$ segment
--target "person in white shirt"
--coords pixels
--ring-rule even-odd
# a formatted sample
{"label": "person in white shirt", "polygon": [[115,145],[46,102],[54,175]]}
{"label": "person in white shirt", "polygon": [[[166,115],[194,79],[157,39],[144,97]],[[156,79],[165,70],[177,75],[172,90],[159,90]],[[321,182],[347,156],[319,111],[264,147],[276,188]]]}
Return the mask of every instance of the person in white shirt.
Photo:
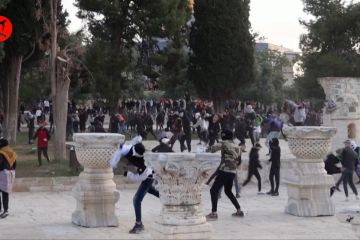
{"label": "person in white shirt", "polygon": [[42,119],[41,120],[42,114],[42,110],[39,108],[38,108],[35,113],[36,119],[37,119],[37,123],[39,123]]}
{"label": "person in white shirt", "polygon": [[287,104],[288,102],[290,106],[294,108],[294,113],[293,117],[295,122],[295,126],[304,126],[304,123],[306,119],[306,111],[304,103],[302,102],[298,104],[290,100],[287,100]]}
{"label": "person in white shirt", "polygon": [[145,151],[145,146],[141,143],[142,139],[140,136],[132,140],[132,143],[128,144],[123,144],[120,148],[114,155],[110,162],[111,166],[114,168],[116,168],[122,156],[127,159],[128,159],[131,164],[137,167],[137,173],[133,173],[129,171],[124,171],[124,176],[133,181],[140,182],[141,183],[134,197],[133,202],[135,211],[136,221],[135,225],[128,233],[135,234],[139,233],[144,230],[144,225],[142,224],[141,213],[141,204],[144,197],[147,192],[159,198],[159,193],[153,186],[154,179],[153,176],[154,172],[151,168],[146,166],[145,164],[143,155]]}
{"label": "person in white shirt", "polygon": [[208,137],[208,133],[209,121],[205,118],[207,118],[211,115],[203,113],[202,116],[200,113],[196,113],[195,115],[196,123],[192,127],[196,129],[199,128],[198,135],[200,140],[200,144],[202,144],[203,141],[205,145],[207,142]]}
{"label": "person in white shirt", "polygon": [[45,98],[43,105],[44,103],[44,110],[45,114],[48,114],[50,109],[50,104],[48,100],[46,99]]}

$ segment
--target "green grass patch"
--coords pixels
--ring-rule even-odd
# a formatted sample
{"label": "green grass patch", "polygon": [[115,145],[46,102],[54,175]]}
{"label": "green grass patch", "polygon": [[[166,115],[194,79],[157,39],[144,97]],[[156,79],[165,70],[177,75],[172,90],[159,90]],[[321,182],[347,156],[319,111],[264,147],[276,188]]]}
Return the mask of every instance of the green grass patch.
{"label": "green grass patch", "polygon": [[[36,141],[32,144],[28,144],[28,132],[19,132],[17,135],[17,144],[12,147],[16,152],[18,156],[17,160],[16,177],[46,177],[69,176],[77,176],[79,173],[69,167],[69,162],[64,160],[65,161],[56,161],[48,163],[43,156],[42,159],[42,166],[38,166],[37,153],[37,148]],[[51,142],[48,150],[48,154],[51,160],[52,154],[53,156]]]}

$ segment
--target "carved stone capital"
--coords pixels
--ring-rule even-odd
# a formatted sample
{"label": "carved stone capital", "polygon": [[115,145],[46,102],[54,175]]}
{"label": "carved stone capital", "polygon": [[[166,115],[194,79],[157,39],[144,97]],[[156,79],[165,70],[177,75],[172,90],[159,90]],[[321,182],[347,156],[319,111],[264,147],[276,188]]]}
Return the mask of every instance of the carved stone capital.
{"label": "carved stone capital", "polygon": [[155,178],[158,183],[157,187],[160,194],[160,199],[163,205],[159,220],[156,222],[156,226],[154,230],[154,238],[159,239],[198,239],[200,238],[207,239],[211,237],[211,225],[207,223],[202,210],[201,200],[202,184],[207,178],[218,166],[220,162],[220,155],[216,154],[206,153],[146,153],[145,156],[147,163],[155,172]]}

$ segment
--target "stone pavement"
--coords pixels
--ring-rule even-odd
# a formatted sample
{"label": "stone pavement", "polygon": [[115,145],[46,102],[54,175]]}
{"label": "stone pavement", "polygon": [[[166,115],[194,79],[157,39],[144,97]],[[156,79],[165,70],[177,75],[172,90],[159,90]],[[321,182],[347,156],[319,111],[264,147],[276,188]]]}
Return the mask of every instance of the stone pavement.
{"label": "stone pavement", "polygon": [[[159,200],[150,195],[146,196],[143,202],[143,220],[146,230],[143,234],[135,235],[128,234],[134,223],[134,215],[132,201],[135,189],[124,189],[120,188],[120,199],[116,206],[116,214],[119,219],[119,227],[107,228],[84,228],[76,226],[71,223],[71,215],[75,208],[76,203],[71,192],[38,192],[12,193],[10,199],[10,216],[5,219],[0,219],[0,239],[152,239],[151,233],[154,220],[159,216],[161,205]],[[351,229],[351,225],[338,222],[335,216],[326,217],[302,218],[289,215],[284,212],[287,200],[286,186],[282,183],[279,197],[272,197],[265,195],[257,195],[256,185],[252,183],[242,189],[240,204],[247,215],[242,219],[234,218],[230,215],[235,211],[232,205],[224,193],[220,200],[218,210],[219,220],[211,223],[214,228],[214,239],[356,239]],[[336,192],[333,198],[337,209],[344,208],[348,206],[359,205],[360,201],[356,201],[354,196],[350,194],[351,202],[345,202],[344,192]],[[211,209],[209,187],[204,185],[203,194],[204,211],[206,215]],[[289,151],[286,142],[281,141],[283,163],[293,158]],[[157,141],[146,141],[145,145],[148,150],[157,145]],[[265,156],[267,149],[263,146],[260,157],[263,162],[269,158]],[[269,190],[269,186],[267,182],[263,186],[263,191]],[[196,150],[197,139],[192,143],[194,152]],[[248,152],[243,155],[245,164],[248,156]],[[178,152],[179,144],[177,141],[174,149]],[[267,179],[267,175],[264,171],[263,178]]]}
{"label": "stone pavement", "polygon": [[[134,223],[134,216],[132,200],[135,190],[126,189],[120,191],[120,199],[116,206],[116,214],[119,219],[119,227],[105,228],[85,228],[76,226],[71,223],[71,215],[75,208],[75,201],[70,192],[12,193],[10,200],[10,214],[8,218],[0,220],[0,239],[151,239],[152,224],[159,215],[161,205],[159,200],[150,195],[146,196],[143,202],[143,220],[146,231],[138,235],[127,234]],[[218,221],[210,223],[214,226],[214,239],[356,239],[351,229],[351,225],[338,222],[335,216],[325,217],[303,218],[285,214],[284,210],[287,200],[286,187],[281,185],[279,198],[266,195],[257,195],[255,184],[248,184],[242,191],[239,201],[246,214],[245,218],[235,218],[230,215],[235,211],[231,203],[224,194],[219,201],[218,213],[219,217]],[[360,201],[356,201],[354,196],[350,194],[351,202],[344,202],[344,193],[335,193],[334,198],[337,209],[347,206],[358,205]],[[209,212],[211,208],[208,186],[204,186],[203,197],[205,213]],[[269,190],[269,186],[265,184],[263,191]]]}

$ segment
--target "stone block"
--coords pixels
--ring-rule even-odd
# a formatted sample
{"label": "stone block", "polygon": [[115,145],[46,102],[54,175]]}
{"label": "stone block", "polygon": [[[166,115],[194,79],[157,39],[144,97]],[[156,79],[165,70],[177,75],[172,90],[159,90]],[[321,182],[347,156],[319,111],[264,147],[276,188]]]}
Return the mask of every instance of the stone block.
{"label": "stone block", "polygon": [[213,230],[211,224],[207,223],[205,223],[194,225],[186,226],[168,225],[164,225],[159,223],[155,223],[153,228],[151,231],[151,233],[154,239],[174,240],[189,239],[210,239],[212,238]]}

